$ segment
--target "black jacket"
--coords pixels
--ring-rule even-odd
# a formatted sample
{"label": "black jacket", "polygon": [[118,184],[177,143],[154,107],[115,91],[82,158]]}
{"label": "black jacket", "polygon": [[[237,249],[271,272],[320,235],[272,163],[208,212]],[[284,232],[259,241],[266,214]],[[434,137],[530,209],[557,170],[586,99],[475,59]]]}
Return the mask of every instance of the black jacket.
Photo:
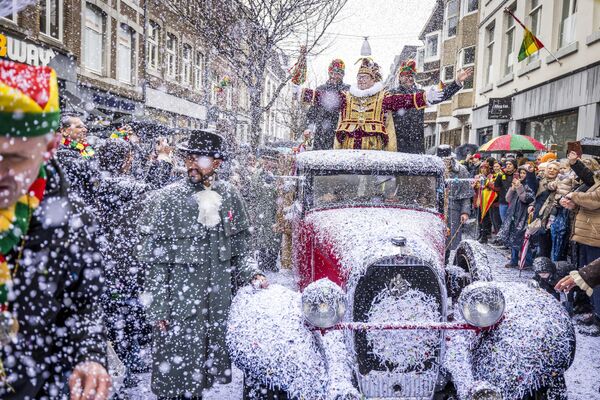
{"label": "black jacket", "polygon": [[77,193],[86,205],[92,204],[94,200],[94,187],[99,175],[94,158],[85,159],[81,156],[79,151],[62,145],[57,151],[55,157],[60,167],[64,174],[65,179],[71,191]]}
{"label": "black jacket", "polygon": [[60,390],[76,364],[87,361],[95,361],[105,365],[106,343],[98,299],[103,287],[101,259],[96,246],[96,227],[80,202],[68,192],[62,174],[54,162],[47,166],[48,180],[45,195],[39,208],[34,212],[22,252],[22,257],[17,261],[20,250],[16,248],[6,256],[11,265],[18,261],[18,269],[14,278],[14,291],[16,298],[11,304],[11,309],[17,316],[20,327],[16,344],[3,346],[1,356],[14,393],[0,386],[0,399],[23,399],[44,397],[61,398],[55,391]]}
{"label": "black jacket", "polygon": [[[397,151],[406,153],[421,154],[425,153],[424,134],[424,109],[411,109],[407,110],[400,110],[393,114],[397,144]],[[443,89],[443,96],[439,103],[448,100],[463,87],[453,81]],[[424,90],[413,87],[399,86],[389,92],[392,94],[409,94],[417,92],[423,92]]]}
{"label": "black jacket", "polygon": [[331,107],[327,107],[319,105],[313,105],[308,109],[307,118],[308,128],[314,131],[314,135],[313,150],[328,150],[333,149],[335,132],[337,128],[340,113],[338,101],[339,101],[339,92],[349,90],[349,85],[341,83],[335,85],[328,82],[317,87],[316,91],[325,92],[330,92]]}
{"label": "black jacket", "polygon": [[509,175],[504,173],[498,175],[494,183],[494,187],[497,193],[498,191],[499,204],[503,205],[507,205],[508,203],[506,199],[506,195],[508,191],[512,186],[513,174]]}

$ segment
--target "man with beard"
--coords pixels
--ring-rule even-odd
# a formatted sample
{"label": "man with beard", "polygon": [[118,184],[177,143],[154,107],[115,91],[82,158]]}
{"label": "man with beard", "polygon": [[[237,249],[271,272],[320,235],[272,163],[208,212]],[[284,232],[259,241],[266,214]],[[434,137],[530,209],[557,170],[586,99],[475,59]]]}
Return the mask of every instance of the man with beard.
{"label": "man with beard", "polygon": [[309,109],[307,115],[308,128],[305,132],[305,136],[314,133],[313,144],[313,150],[328,150],[333,149],[335,131],[337,126],[339,115],[339,98],[338,94],[342,91],[348,90],[350,86],[342,82],[345,74],[345,65],[342,59],[333,59],[328,68],[329,79],[325,84],[318,86],[316,90],[322,94],[324,100],[319,104],[313,104]]}
{"label": "man with beard", "polygon": [[[397,144],[397,151],[408,153],[421,154],[425,153],[424,140],[424,115],[425,111],[422,107],[412,109],[401,109],[393,114],[394,125],[395,129]],[[414,60],[409,60],[402,63],[399,70],[399,86],[389,92],[391,94],[410,94],[420,92],[424,92],[424,90],[418,87],[415,81],[416,69],[416,64]],[[429,102],[431,105],[448,100],[462,88],[465,80],[471,76],[473,72],[473,68],[468,68],[458,72],[456,80],[443,88],[441,100]]]}
{"label": "man with beard", "polygon": [[267,287],[266,278],[246,262],[250,226],[244,202],[235,188],[228,183],[217,179],[216,172],[224,158],[224,138],[209,131],[197,130],[192,132],[189,140],[180,144],[177,149],[185,161],[188,179],[176,182],[152,194],[145,205],[140,221],[141,242],[139,258],[150,266],[145,282],[145,295],[148,317],[153,325],[152,391],[161,399],[185,398],[200,399],[203,390],[211,387],[215,380],[224,384],[231,382],[231,366],[225,342],[226,323],[234,286],[251,282],[258,287]]}
{"label": "man with beard", "polygon": [[51,158],[58,142],[54,132],[58,127],[60,119],[57,75],[50,67],[36,67],[0,60],[0,345],[0,398],[7,400],[18,399],[64,399],[69,397],[75,400],[94,398],[100,400],[107,399],[111,381],[105,367],[106,343],[98,304],[103,284],[100,257],[97,248],[96,228],[80,202],[69,192],[61,170]]}

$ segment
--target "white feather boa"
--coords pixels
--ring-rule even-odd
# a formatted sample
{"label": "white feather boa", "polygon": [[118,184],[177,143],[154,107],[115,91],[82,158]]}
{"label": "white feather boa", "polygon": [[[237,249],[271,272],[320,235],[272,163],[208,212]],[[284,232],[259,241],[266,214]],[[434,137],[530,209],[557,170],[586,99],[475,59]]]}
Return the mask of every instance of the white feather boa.
{"label": "white feather boa", "polygon": [[222,198],[220,194],[208,188],[194,194],[193,196],[198,205],[198,222],[208,228],[216,227],[220,222],[220,210],[222,203]]}

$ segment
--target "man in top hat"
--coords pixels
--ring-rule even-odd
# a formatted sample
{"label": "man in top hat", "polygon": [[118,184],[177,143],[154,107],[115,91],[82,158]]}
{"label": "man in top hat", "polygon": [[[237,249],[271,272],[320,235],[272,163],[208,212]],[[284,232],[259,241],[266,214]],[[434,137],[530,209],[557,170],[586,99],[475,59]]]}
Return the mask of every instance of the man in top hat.
{"label": "man in top hat", "polygon": [[[393,116],[397,146],[397,151],[407,153],[422,154],[425,152],[424,135],[424,109],[418,108],[406,110],[402,109],[394,113]],[[398,71],[399,85],[389,92],[393,94],[409,94],[424,91],[415,83],[416,69],[416,64],[414,60],[409,60],[402,63]],[[460,71],[457,75],[456,80],[442,89],[442,97],[437,101],[432,101],[431,104],[436,104],[440,102],[448,100],[462,88],[465,80],[469,78],[473,72],[473,68],[469,68]]]}
{"label": "man in top hat", "polygon": [[333,148],[335,132],[339,117],[339,93],[348,90],[350,86],[342,82],[345,74],[345,63],[340,59],[333,59],[328,68],[329,79],[325,84],[318,86],[316,90],[322,94],[323,101],[318,104],[312,104],[309,109],[307,115],[307,122],[308,127],[304,134],[308,135],[314,132],[313,145],[313,150],[329,150]]}
{"label": "man in top hat", "polygon": [[98,301],[102,290],[102,271],[95,233],[96,228],[81,203],[72,196],[55,161],[51,157],[59,142],[55,134],[60,119],[58,87],[56,73],[50,67],[36,67],[0,60],[0,353],[0,399],[67,398],[70,392],[71,399],[107,399],[111,381],[105,366],[106,343]]}
{"label": "man in top hat", "polygon": [[[396,151],[395,131],[391,112],[413,108],[421,109],[434,102],[440,100],[442,92],[434,87],[430,88],[427,93],[423,92],[408,94],[390,94],[384,89],[379,65],[366,56],[359,60],[361,64],[357,77],[357,84],[352,86],[347,90],[338,93],[337,109],[339,113],[339,121],[337,127],[334,148],[339,149],[356,149]],[[325,104],[335,104],[325,91],[305,89],[300,93],[302,101],[309,104],[316,104],[321,106]]]}
{"label": "man in top hat", "polygon": [[466,168],[456,160],[452,153],[450,146],[446,145],[440,145],[437,149],[437,156],[443,159],[446,169],[444,178],[450,181],[446,183],[445,206],[445,213],[448,232],[446,251],[455,250],[458,246],[462,239],[462,227],[467,221],[470,214],[471,200],[474,194],[471,184],[468,180],[470,176]]}
{"label": "man in top hat", "polygon": [[138,258],[150,266],[145,282],[145,295],[148,317],[153,326],[152,391],[160,398],[201,398],[203,389],[210,388],[215,380],[226,383],[231,381],[231,366],[225,342],[226,321],[232,297],[233,283],[242,284],[251,282],[256,286],[266,287],[266,278],[245,262],[249,239],[249,223],[245,205],[238,191],[228,183],[217,179],[216,172],[225,158],[223,137],[209,131],[193,130],[189,139],[178,146],[179,153],[184,159],[188,177],[153,193],[146,203],[140,219],[139,227],[142,237]]}

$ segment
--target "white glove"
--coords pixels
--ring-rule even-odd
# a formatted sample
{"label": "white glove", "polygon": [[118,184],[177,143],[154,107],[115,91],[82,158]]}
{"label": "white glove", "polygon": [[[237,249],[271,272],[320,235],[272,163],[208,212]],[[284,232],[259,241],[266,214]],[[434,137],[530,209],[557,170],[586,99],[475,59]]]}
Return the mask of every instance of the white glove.
{"label": "white glove", "polygon": [[443,95],[443,91],[439,89],[435,86],[430,86],[426,93],[426,102],[429,106],[438,102],[442,99]]}

